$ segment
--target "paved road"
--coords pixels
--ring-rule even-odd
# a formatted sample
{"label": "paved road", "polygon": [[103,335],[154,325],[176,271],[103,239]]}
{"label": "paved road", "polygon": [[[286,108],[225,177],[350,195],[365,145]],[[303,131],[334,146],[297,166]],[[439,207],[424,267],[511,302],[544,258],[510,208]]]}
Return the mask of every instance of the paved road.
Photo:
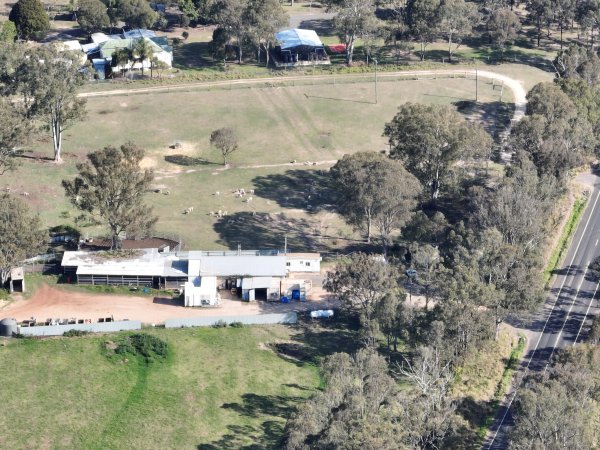
{"label": "paved road", "polygon": [[[589,274],[588,265],[595,257],[600,255],[600,179],[595,176],[594,185],[587,207],[574,236],[563,265],[558,274],[543,308],[527,329],[531,330],[528,350],[522,360],[521,371],[544,371],[557,350],[568,348],[583,340],[589,330],[592,318],[600,312],[599,305],[596,299],[600,283]],[[511,392],[497,414],[483,449],[506,449],[508,445],[508,433],[514,423],[511,414],[511,408],[516,392]]]}

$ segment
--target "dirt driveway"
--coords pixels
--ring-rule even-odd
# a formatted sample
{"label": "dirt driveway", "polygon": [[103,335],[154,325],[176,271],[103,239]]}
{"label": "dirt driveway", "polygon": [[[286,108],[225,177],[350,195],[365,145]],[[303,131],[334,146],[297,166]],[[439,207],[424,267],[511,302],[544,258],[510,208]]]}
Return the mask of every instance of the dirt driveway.
{"label": "dirt driveway", "polygon": [[220,306],[212,308],[185,308],[180,301],[168,298],[113,295],[99,295],[81,291],[63,290],[54,286],[44,285],[36,291],[33,297],[25,300],[18,300],[0,309],[0,318],[13,317],[19,321],[35,317],[39,320],[50,318],[67,318],[90,319],[94,321],[99,318],[113,316],[115,320],[140,320],[144,323],[159,324],[170,318],[251,315],[317,309],[328,309],[336,306],[336,302],[316,288],[308,302],[285,304],[259,301],[250,303],[234,299],[223,299]]}

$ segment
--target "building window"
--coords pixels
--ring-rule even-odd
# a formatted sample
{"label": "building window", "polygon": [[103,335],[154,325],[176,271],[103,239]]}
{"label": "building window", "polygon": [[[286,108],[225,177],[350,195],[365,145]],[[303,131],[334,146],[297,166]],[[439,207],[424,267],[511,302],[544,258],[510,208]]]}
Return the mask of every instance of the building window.
{"label": "building window", "polygon": [[310,266],[310,262],[306,262],[306,266],[309,267]]}
{"label": "building window", "polygon": [[286,266],[289,267],[291,266],[291,263],[290,262],[286,262]]}

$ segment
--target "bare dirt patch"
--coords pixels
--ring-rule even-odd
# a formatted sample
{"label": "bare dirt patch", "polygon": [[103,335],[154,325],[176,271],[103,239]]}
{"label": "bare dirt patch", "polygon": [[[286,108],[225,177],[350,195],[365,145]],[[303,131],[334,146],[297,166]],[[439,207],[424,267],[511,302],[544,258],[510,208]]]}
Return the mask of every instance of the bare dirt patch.
{"label": "bare dirt patch", "polygon": [[319,309],[329,309],[336,306],[335,301],[319,292],[305,302],[286,304],[275,302],[245,302],[235,299],[223,298],[219,307],[209,308],[185,308],[180,299],[121,295],[101,295],[80,291],[64,290],[53,286],[42,285],[32,297],[26,300],[15,301],[2,310],[2,317],[13,317],[19,321],[33,317],[40,319],[51,318],[76,318],[96,320],[97,318],[113,316],[115,320],[140,320],[145,323],[159,324],[170,318],[250,315]]}

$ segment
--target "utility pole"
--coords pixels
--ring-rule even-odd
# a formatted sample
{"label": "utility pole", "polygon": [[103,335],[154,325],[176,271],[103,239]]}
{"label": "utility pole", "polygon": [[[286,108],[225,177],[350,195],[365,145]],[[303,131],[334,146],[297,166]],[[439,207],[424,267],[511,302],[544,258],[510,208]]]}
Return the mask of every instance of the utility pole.
{"label": "utility pole", "polygon": [[375,103],[378,104],[378,61],[377,59],[373,58],[373,60],[375,63],[375,95],[376,99]]}

